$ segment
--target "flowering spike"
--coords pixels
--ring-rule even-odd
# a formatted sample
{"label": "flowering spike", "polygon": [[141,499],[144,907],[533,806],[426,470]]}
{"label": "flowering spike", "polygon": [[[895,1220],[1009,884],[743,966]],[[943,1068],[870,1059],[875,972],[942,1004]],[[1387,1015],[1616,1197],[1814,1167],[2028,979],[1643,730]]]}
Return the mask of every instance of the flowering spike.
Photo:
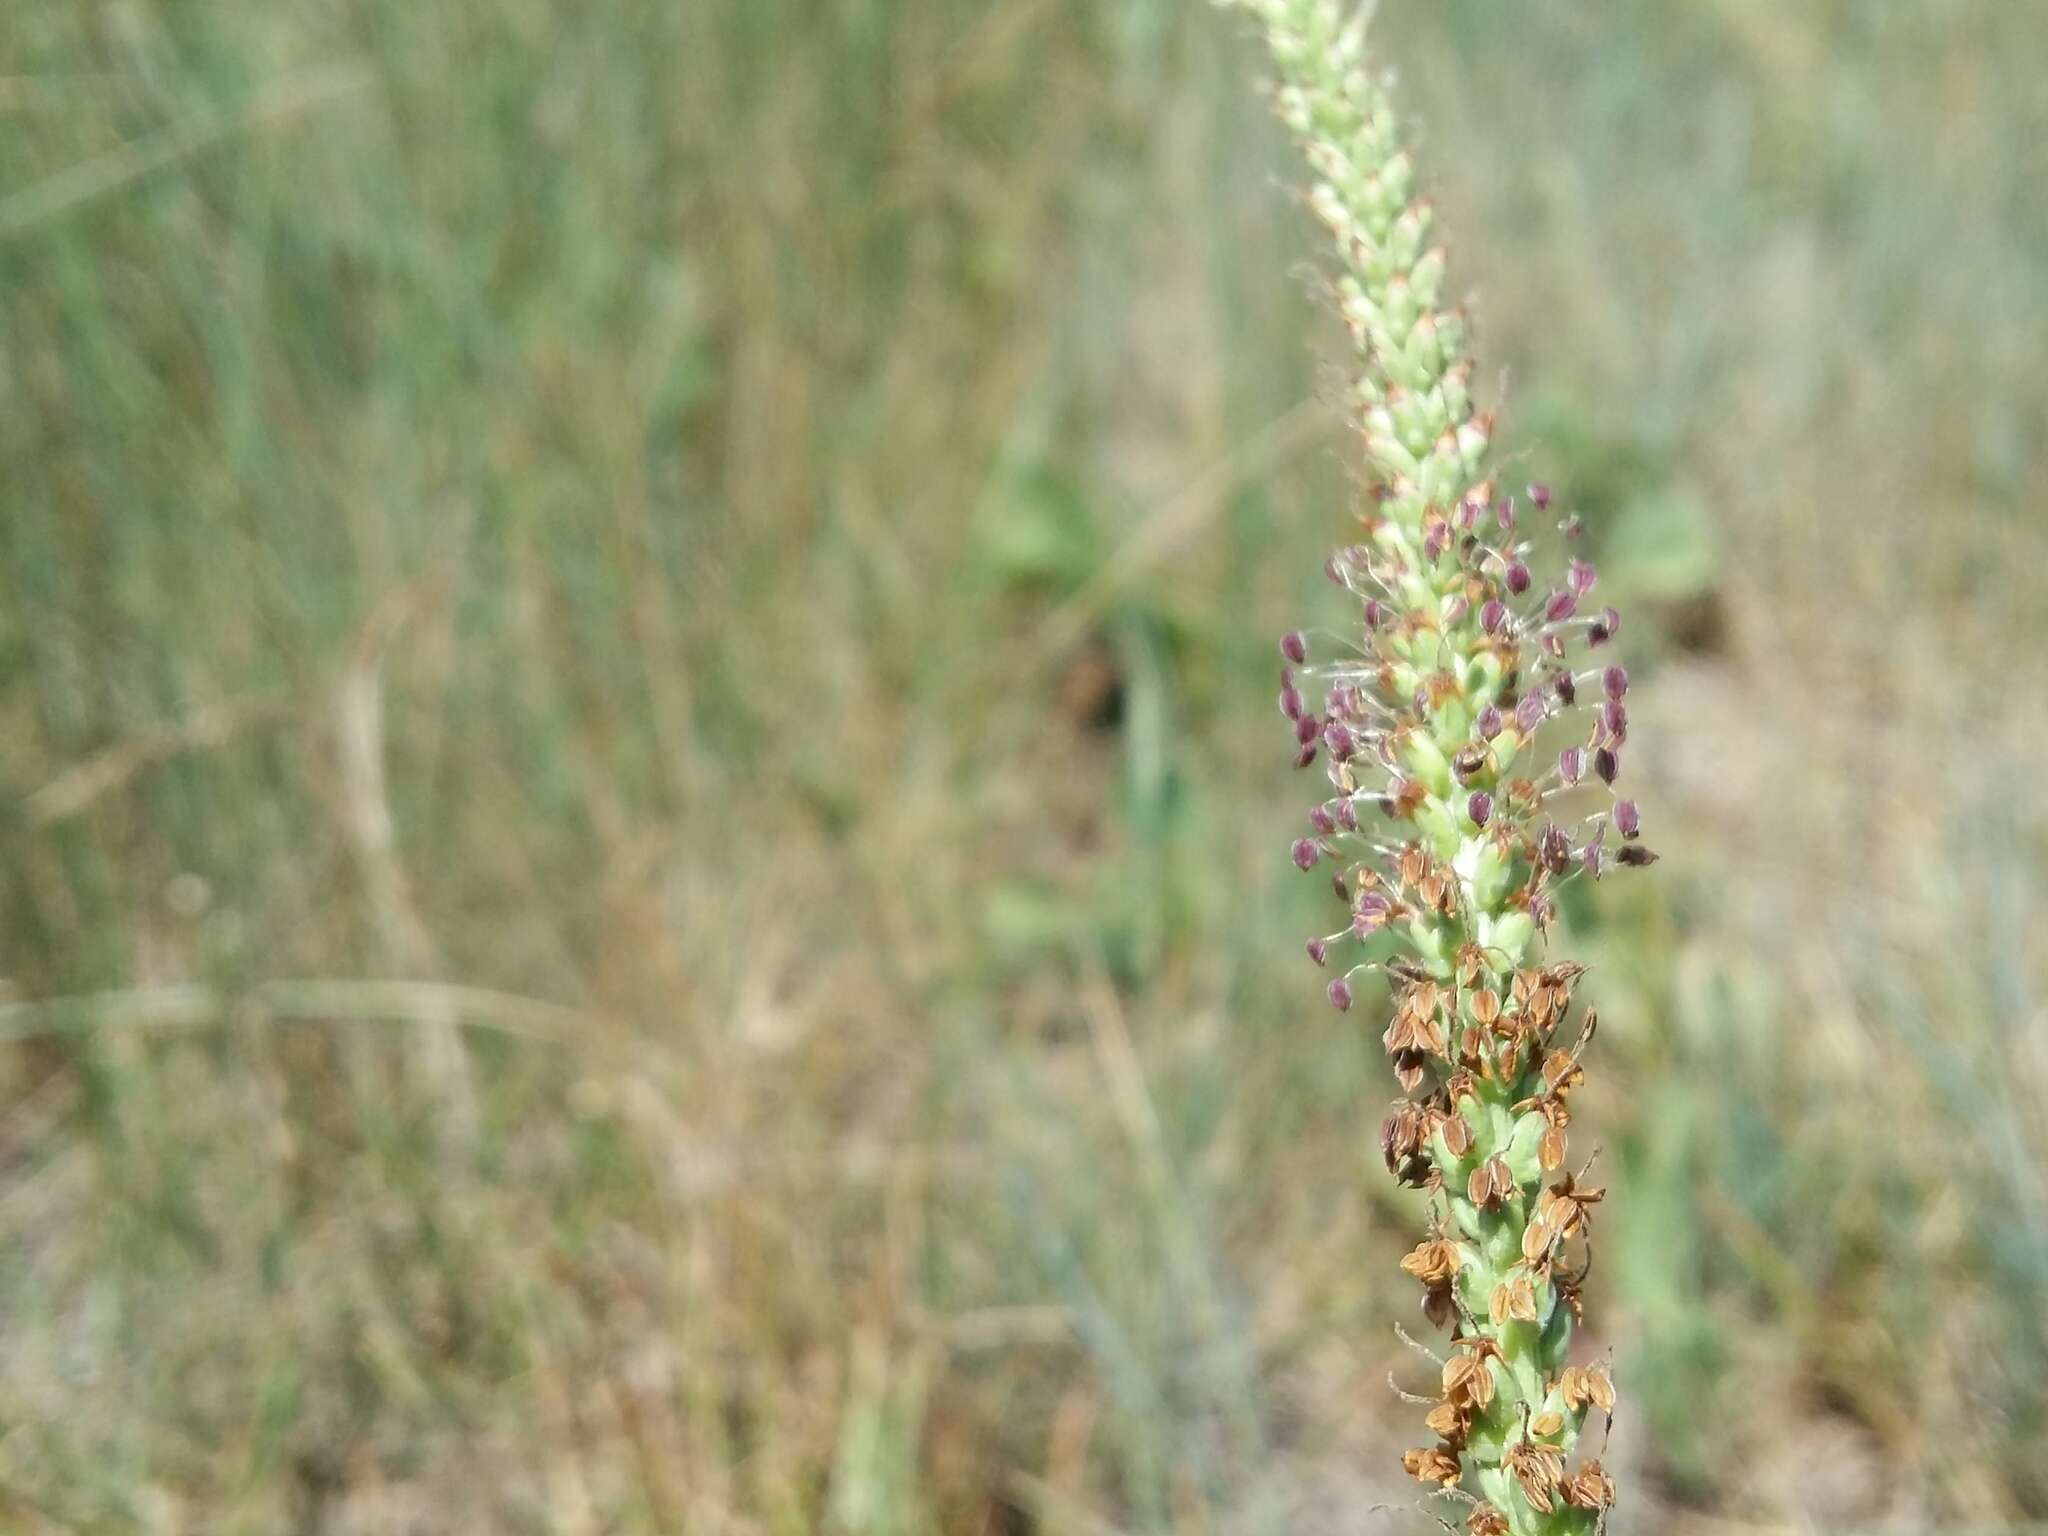
{"label": "flowering spike", "polygon": [[[1423,1287],[1425,1315],[1454,1333],[1439,1400],[1425,1419],[1434,1442],[1403,1457],[1408,1473],[1431,1488],[1470,1494],[1469,1536],[1593,1536],[1616,1495],[1598,1460],[1581,1456],[1581,1434],[1615,1403],[1605,1367],[1568,1364],[1590,1205],[1599,1197],[1563,1175],[1564,1129],[1593,1020],[1566,1022],[1580,967],[1540,958],[1558,884],[1582,872],[1651,864],[1634,800],[1617,800],[1608,815],[1554,822],[1542,810],[1550,787],[1614,782],[1627,729],[1625,670],[1600,669],[1591,734],[1558,750],[1555,778],[1532,781],[1533,740],[1579,701],[1568,644],[1606,645],[1620,630],[1615,609],[1577,618],[1598,580],[1589,560],[1569,559],[1560,582],[1537,598],[1522,544],[1495,550],[1480,536],[1488,510],[1503,535],[1516,529],[1515,501],[1499,494],[1488,461],[1494,419],[1473,405],[1463,317],[1442,305],[1443,260],[1383,78],[1370,62],[1356,0],[1226,0],[1252,16],[1271,45],[1280,114],[1301,143],[1315,177],[1308,202],[1330,237],[1339,307],[1359,350],[1364,466],[1373,490],[1357,541],[1334,553],[1325,569],[1356,605],[1366,666],[1342,668],[1319,720],[1284,678],[1282,700],[1305,767],[1325,748],[1338,796],[1310,812],[1318,839],[1358,827],[1358,804],[1376,808],[1393,824],[1359,865],[1348,843],[1330,883],[1347,912],[1347,928],[1306,946],[1318,965],[1340,937],[1388,935],[1408,950],[1385,964],[1395,995],[1383,1042],[1403,1096],[1380,1130],[1387,1169],[1404,1185],[1434,1190],[1440,1224],[1402,1265]],[[1308,838],[1294,843],[1294,862],[1308,870],[1331,849]],[[1347,1011],[1356,999],[1349,974],[1328,982],[1329,1003]],[[1553,510],[1552,490],[1538,483],[1524,493],[1540,514]],[[1297,631],[1281,643],[1288,662],[1301,665],[1308,647]]]}

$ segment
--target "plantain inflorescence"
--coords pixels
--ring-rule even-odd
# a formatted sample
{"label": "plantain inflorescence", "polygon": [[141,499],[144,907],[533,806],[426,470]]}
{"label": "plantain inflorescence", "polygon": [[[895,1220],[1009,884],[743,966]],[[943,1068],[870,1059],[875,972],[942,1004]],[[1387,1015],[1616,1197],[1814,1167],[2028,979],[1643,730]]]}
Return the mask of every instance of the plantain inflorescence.
{"label": "plantain inflorescence", "polygon": [[[1473,404],[1465,315],[1444,303],[1445,260],[1385,83],[1367,60],[1364,11],[1329,0],[1227,0],[1261,24],[1274,66],[1274,102],[1313,171],[1308,204],[1335,244],[1335,297],[1361,358],[1355,389],[1370,491],[1354,535],[1325,566],[1350,608],[1344,630],[1285,635],[1279,697],[1297,768],[1321,767],[1330,786],[1291,853],[1302,871],[1324,870],[1346,915],[1341,927],[1306,944],[1336,1008],[1351,1009],[1369,973],[1388,978],[1393,1013],[1382,1040],[1401,1090],[1379,1133],[1389,1172],[1430,1195],[1430,1229],[1401,1266],[1423,1289],[1424,1314],[1451,1336],[1425,1444],[1403,1457],[1410,1475],[1461,1504],[1471,1536],[1561,1536],[1600,1529],[1616,1493],[1585,1433],[1610,1422],[1616,1395],[1606,1364],[1569,1361],[1598,1190],[1568,1166],[1569,1103],[1598,1019],[1572,1005],[1584,968],[1540,955],[1563,883],[1651,862],[1637,805],[1617,792],[1629,736],[1627,671],[1607,658],[1621,618],[1596,600],[1596,569],[1568,551],[1578,522],[1559,517],[1545,486],[1505,495],[1488,468],[1493,419]],[[1567,550],[1554,581],[1539,580],[1523,525],[1556,522]]]}

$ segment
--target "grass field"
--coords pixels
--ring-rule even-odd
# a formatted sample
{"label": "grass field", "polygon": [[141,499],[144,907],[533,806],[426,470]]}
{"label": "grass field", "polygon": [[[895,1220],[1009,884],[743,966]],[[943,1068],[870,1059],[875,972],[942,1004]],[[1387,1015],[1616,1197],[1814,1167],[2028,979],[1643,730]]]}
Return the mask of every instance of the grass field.
{"label": "grass field", "polygon": [[[1271,709],[1274,636],[1312,613],[1352,489],[1330,371],[1342,357],[1240,26],[1193,0],[14,0],[0,42],[0,1528],[30,1532],[1280,1533],[1403,1528],[1402,1409],[1386,1389],[1415,1209],[1376,1167],[1383,1068],[1362,1014],[1331,1014],[1298,948],[1316,903],[1285,854],[1301,809]],[[1590,1302],[1623,1381],[1618,1532],[2016,1532],[2048,1517],[2048,514],[2048,205],[2038,181],[2048,9],[2003,0],[1384,1],[1382,13],[1521,477],[1562,487],[1623,599],[1655,876],[1597,888],[1566,913],[1606,1022],[1582,1114],[1610,1188]]]}

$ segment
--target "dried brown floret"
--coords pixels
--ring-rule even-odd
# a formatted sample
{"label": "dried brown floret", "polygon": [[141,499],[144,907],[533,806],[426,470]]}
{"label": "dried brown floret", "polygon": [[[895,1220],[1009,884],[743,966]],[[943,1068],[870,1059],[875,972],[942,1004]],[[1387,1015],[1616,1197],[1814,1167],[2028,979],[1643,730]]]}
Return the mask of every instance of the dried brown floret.
{"label": "dried brown floret", "polygon": [[1553,1447],[1526,1440],[1510,1447],[1504,1463],[1517,1479],[1530,1505],[1540,1513],[1549,1513],[1553,1508],[1564,1470],[1563,1454]]}
{"label": "dried brown floret", "polygon": [[1410,1449],[1402,1458],[1404,1469],[1418,1481],[1428,1483],[1432,1482],[1446,1488],[1455,1486],[1463,1475],[1457,1452],[1447,1445],[1438,1447]]}
{"label": "dried brown floret", "polygon": [[1562,1482],[1561,1491],[1566,1501],[1576,1507],[1589,1510],[1602,1510],[1615,1503],[1616,1491],[1612,1480],[1606,1476],[1598,1460],[1587,1460],[1574,1476]]}
{"label": "dried brown floret", "polygon": [[1402,1259],[1401,1268],[1426,1285],[1434,1287],[1448,1283],[1462,1264],[1462,1258],[1458,1246],[1445,1238],[1435,1238],[1423,1242]]}

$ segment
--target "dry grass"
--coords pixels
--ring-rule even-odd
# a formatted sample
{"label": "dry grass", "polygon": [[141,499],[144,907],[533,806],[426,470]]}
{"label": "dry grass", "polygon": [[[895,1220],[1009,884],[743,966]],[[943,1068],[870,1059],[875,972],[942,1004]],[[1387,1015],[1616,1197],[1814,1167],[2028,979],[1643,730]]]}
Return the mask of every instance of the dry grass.
{"label": "dry grass", "polygon": [[[1295,797],[1270,735],[1270,639],[1308,606],[1346,487],[1312,364],[1321,318],[1286,274],[1308,248],[1227,20],[1164,0],[878,0],[862,5],[295,1],[258,8],[30,4],[0,38],[0,904],[0,1510],[23,1531],[1353,1531],[1388,1497],[1391,1254],[1412,1222],[1368,1156],[1381,1082],[1357,1027],[1320,1009],[1295,947],[1309,902],[1284,862]],[[2048,1515],[2048,1092],[2042,683],[2048,229],[2031,183],[2044,19],[1994,3],[1494,6],[1383,6],[1529,469],[1572,489],[1629,604],[1660,872],[1569,914],[1598,967],[1607,1069],[1585,1113],[1607,1145],[1600,1311],[1629,1393],[1627,1530],[2012,1530]]]}

